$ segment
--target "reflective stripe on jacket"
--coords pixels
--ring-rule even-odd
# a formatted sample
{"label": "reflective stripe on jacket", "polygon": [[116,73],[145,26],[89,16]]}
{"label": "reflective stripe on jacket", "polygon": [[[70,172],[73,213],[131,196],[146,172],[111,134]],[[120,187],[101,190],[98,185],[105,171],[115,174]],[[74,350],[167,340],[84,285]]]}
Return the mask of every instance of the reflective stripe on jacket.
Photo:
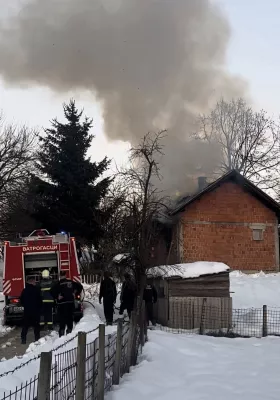
{"label": "reflective stripe on jacket", "polygon": [[53,303],[54,301],[53,296],[52,298],[51,291],[52,281],[48,279],[43,279],[40,284],[42,300],[43,303]]}

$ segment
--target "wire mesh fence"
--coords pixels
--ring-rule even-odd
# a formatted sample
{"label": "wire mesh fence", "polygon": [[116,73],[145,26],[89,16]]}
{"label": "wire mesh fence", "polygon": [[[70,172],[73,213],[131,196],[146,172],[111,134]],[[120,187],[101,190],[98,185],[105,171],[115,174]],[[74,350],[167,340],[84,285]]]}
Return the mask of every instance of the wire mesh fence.
{"label": "wire mesh fence", "polygon": [[4,397],[1,398],[1,400],[22,400],[24,399],[29,400],[33,399],[36,400],[37,398],[38,378],[38,376],[35,376],[35,377],[26,382],[26,383],[22,384],[14,390],[13,391],[9,391],[4,393]]}
{"label": "wire mesh fence", "polygon": [[129,324],[128,324],[124,327],[122,337],[121,357],[120,368],[120,373],[122,377],[128,370],[128,352],[129,332]]}
{"label": "wire mesh fence", "polygon": [[[68,350],[56,354],[57,348],[52,352],[52,362],[50,365],[50,379],[49,386],[50,400],[74,400],[76,396],[77,383],[79,378],[77,373],[79,366],[79,349],[77,346]],[[119,352],[120,355],[117,367],[119,377],[122,377],[130,368],[129,347],[132,342],[129,338],[132,333],[132,325],[129,323],[121,323],[121,329],[119,334],[117,332],[104,336],[105,345],[103,349],[105,357],[103,366],[104,372],[104,380],[103,385],[105,394],[112,388],[116,372],[117,353],[118,353],[117,347],[119,346]],[[85,368],[83,379],[84,395],[84,400],[96,400],[100,398],[100,381],[99,377],[101,366],[100,348],[101,344],[98,336],[91,341],[85,344],[85,357],[83,361]],[[39,374],[32,379],[11,391],[0,392],[0,400],[37,400],[40,378]],[[141,341],[138,337],[141,329],[136,325],[137,339],[136,346],[140,346]],[[121,339],[119,345],[117,343],[118,334]],[[134,354],[138,354],[138,349],[133,349]]]}
{"label": "wire mesh fence", "polygon": [[77,354],[77,348],[69,350],[54,356],[53,363],[51,370],[51,377],[50,398],[51,400],[68,399],[74,398],[75,393],[76,381]]}
{"label": "wire mesh fence", "polygon": [[98,365],[99,339],[97,338],[92,342],[86,345],[86,360],[85,383],[85,400],[93,400],[96,398],[97,388]]}
{"label": "wire mesh fence", "polygon": [[219,307],[207,306],[194,307],[190,310],[182,309],[177,312],[176,318],[169,322],[167,326],[157,326],[158,329],[174,333],[195,334],[230,337],[242,337],[246,338],[253,337],[264,337],[269,335],[280,336],[280,308],[263,306],[262,308],[234,309],[223,309]]}

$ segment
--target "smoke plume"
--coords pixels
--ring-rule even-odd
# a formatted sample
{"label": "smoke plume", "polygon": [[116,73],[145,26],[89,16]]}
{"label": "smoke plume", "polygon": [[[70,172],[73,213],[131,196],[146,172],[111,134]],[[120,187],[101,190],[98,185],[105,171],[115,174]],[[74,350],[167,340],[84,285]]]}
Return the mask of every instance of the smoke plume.
{"label": "smoke plume", "polygon": [[189,140],[194,130],[196,113],[207,111],[212,101],[222,95],[231,97],[243,93],[244,83],[226,72],[226,54],[230,33],[228,23],[218,8],[209,0],[25,0],[21,5],[21,11],[0,25],[0,73],[7,83],[44,85],[58,92],[90,89],[103,104],[106,135],[110,138],[136,143],[148,131],[167,128],[169,134],[165,144],[165,158],[162,173],[164,177],[163,185],[173,190],[185,191],[189,175],[209,174],[217,163],[219,152],[216,146],[202,145]]}

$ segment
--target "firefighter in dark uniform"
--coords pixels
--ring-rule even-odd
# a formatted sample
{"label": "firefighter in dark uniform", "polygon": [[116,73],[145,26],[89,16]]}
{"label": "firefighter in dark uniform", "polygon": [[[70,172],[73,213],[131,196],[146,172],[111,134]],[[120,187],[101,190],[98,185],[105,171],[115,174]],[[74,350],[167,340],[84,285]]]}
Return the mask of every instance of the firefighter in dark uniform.
{"label": "firefighter in dark uniform", "polygon": [[101,305],[102,299],[103,297],[103,303],[104,313],[106,320],[107,325],[112,325],[113,321],[114,309],[114,305],[116,301],[117,294],[116,285],[115,283],[108,272],[106,271],[104,274],[104,278],[101,283],[100,288],[99,301]]}
{"label": "firefighter in dark uniform", "polygon": [[61,270],[60,276],[60,280],[52,286],[51,293],[53,297],[57,302],[58,317],[59,323],[59,338],[65,334],[65,329],[67,326],[66,334],[71,333],[73,328],[74,313],[75,307],[75,294],[80,295],[84,287],[79,283],[66,278],[66,272]]}
{"label": "firefighter in dark uniform", "polygon": [[129,317],[130,318],[131,316],[131,312],[133,311],[135,300],[137,293],[137,289],[136,285],[132,279],[131,275],[129,273],[125,273],[124,276],[125,279],[122,286],[120,300],[121,304],[120,305],[120,309],[119,313],[121,316],[126,309]]}
{"label": "firefighter in dark uniform", "polygon": [[154,305],[157,301],[157,292],[153,284],[147,284],[144,290],[143,297],[144,302],[145,301],[146,312],[147,324],[149,325],[150,320],[154,326],[155,324],[153,309],[153,303]]}
{"label": "firefighter in dark uniform", "polygon": [[42,300],[41,296],[40,289],[36,284],[35,276],[27,277],[27,283],[21,294],[20,299],[21,304],[24,308],[23,325],[22,324],[21,340],[22,344],[26,344],[26,339],[29,328],[33,327],[34,331],[35,341],[38,341],[40,337],[40,316],[42,304]]}
{"label": "firefighter in dark uniform", "polygon": [[42,329],[46,324],[48,330],[51,330],[53,327],[53,317],[54,299],[51,293],[52,281],[50,278],[50,274],[48,270],[47,269],[42,272],[42,279],[40,283],[41,292],[42,300],[42,315],[43,319],[40,323]]}

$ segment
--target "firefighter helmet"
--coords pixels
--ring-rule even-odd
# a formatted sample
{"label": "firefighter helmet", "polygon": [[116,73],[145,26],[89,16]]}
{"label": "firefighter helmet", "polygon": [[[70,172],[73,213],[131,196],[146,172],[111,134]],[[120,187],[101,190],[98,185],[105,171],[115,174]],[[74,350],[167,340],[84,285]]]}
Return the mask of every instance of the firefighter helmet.
{"label": "firefighter helmet", "polygon": [[48,270],[46,269],[44,270],[43,270],[42,274],[42,278],[45,278],[46,279],[50,277],[50,274]]}

